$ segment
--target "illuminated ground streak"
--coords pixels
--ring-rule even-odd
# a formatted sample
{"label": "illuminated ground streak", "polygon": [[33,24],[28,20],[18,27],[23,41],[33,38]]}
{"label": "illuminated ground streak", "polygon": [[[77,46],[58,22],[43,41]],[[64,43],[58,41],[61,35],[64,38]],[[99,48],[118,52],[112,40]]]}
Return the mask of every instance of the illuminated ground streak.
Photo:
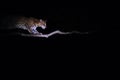
{"label": "illuminated ground streak", "polygon": [[55,31],[54,31],[48,34],[20,34],[21,36],[34,37],[42,37],[47,38],[53,35],[58,34],[62,34],[63,35],[76,33],[77,34],[88,34],[88,32],[80,32],[76,31],[68,32],[64,32],[57,30]]}

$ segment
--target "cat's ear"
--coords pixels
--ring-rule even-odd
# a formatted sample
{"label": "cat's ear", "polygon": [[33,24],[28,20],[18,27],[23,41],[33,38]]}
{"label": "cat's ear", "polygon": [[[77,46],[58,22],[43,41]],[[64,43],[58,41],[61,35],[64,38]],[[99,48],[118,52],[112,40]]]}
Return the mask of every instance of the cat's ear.
{"label": "cat's ear", "polygon": [[40,19],[40,23],[42,21],[47,22],[47,20],[44,20]]}
{"label": "cat's ear", "polygon": [[41,18],[40,21],[43,21]]}

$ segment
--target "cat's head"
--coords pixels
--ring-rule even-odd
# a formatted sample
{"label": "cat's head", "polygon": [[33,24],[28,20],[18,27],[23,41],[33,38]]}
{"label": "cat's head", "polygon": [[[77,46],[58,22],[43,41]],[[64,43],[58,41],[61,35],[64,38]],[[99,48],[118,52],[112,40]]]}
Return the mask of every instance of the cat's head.
{"label": "cat's head", "polygon": [[43,29],[46,29],[46,21],[45,21],[41,19],[40,19],[38,23],[36,23],[36,27],[39,27]]}

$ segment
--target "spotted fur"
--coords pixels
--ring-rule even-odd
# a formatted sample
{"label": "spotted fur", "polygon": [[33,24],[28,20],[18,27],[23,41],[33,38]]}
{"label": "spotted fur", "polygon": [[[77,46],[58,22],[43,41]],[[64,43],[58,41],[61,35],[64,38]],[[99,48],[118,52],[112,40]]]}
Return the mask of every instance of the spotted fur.
{"label": "spotted fur", "polygon": [[21,18],[18,18],[15,24],[17,25],[15,25],[17,29],[18,28],[23,29],[29,31],[29,33],[35,34],[39,33],[36,28],[38,27],[42,27],[40,28],[45,29],[46,27],[46,22],[41,19],[39,19],[41,20],[30,17],[30,18],[23,17],[19,17]]}
{"label": "spotted fur", "polygon": [[0,22],[0,29],[6,29],[4,30],[8,29],[6,30],[17,29],[21,29],[26,30],[30,33],[32,34],[36,34],[40,32],[37,31],[37,27],[39,27],[43,29],[47,28],[46,27],[46,21],[42,20],[43,19],[38,19],[31,17],[23,17],[9,16],[5,16],[7,17],[3,17]]}

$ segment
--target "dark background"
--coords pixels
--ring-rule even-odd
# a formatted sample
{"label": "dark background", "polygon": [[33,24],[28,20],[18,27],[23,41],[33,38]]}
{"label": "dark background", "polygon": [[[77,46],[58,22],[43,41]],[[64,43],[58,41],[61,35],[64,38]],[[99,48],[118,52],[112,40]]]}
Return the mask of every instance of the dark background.
{"label": "dark background", "polygon": [[[41,32],[45,33],[49,33],[55,30],[68,31],[72,31],[74,30],[82,32],[89,32],[89,34],[81,34],[63,35],[54,35],[47,39],[43,38],[35,38],[29,37],[13,36],[1,34],[2,37],[1,38],[3,45],[7,48],[11,47],[16,48],[17,48],[18,51],[20,47],[22,52],[24,49],[31,50],[45,50],[49,49],[55,51],[53,50],[62,51],[67,51],[67,53],[65,52],[67,54],[72,51],[77,51],[80,52],[80,49],[83,50],[89,49],[92,46],[97,46],[101,43],[97,43],[101,40],[101,25],[97,18],[99,18],[99,16],[96,16],[96,14],[88,9],[88,8],[51,8],[31,8],[25,7],[27,8],[15,8],[17,7],[11,8],[1,8],[1,17],[8,16],[8,15],[13,16],[21,16],[30,17],[41,18],[45,20],[47,20],[47,29],[43,31],[41,29]],[[91,48],[90,50],[92,50]],[[72,52],[74,53],[76,52]]]}
{"label": "dark background", "polygon": [[[100,72],[105,74],[106,76],[106,72],[111,73],[114,65],[116,69],[116,65],[119,60],[119,41],[120,41],[119,37],[120,33],[119,34],[120,29],[119,26],[120,18],[119,13],[120,15],[119,8],[115,7],[109,7],[112,5],[105,7],[100,4],[99,8],[95,6],[92,9],[89,5],[86,9],[84,5],[83,8],[79,7],[73,7],[74,5],[70,5],[71,7],[68,6],[68,2],[64,4],[60,4],[59,7],[56,7],[57,3],[54,7],[50,7],[54,5],[50,4],[50,5],[45,4],[49,2],[35,4],[38,2],[30,4],[31,3],[27,3],[27,5],[21,4],[17,4],[13,7],[11,3],[5,7],[4,8],[4,4],[0,9],[0,16],[3,17],[9,15],[21,15],[29,17],[30,16],[38,18],[42,18],[47,20],[47,24],[48,28],[42,33],[48,33],[57,29],[59,29],[63,31],[68,31],[77,30],[82,32],[86,31],[90,33],[87,35],[80,35],[76,34],[70,35],[54,35],[47,39],[43,38],[36,38],[26,37],[16,36],[12,36],[1,34],[0,35],[0,50],[1,50],[0,54],[5,56],[0,56],[2,57],[3,67],[7,70],[11,69],[12,71],[9,72],[13,72],[12,68],[8,68],[9,66],[16,69],[15,71],[19,69],[19,71],[23,71],[24,70],[28,72],[32,72],[33,67],[37,72],[39,70],[37,69],[43,70],[50,71],[50,75],[55,69],[55,73],[58,72],[62,72],[62,75],[66,70],[66,72],[74,74],[78,71],[78,73],[82,73],[83,75],[87,73],[90,74],[95,73],[96,76],[97,74],[96,73]],[[77,5],[81,5],[83,3],[79,4]],[[108,4],[107,2],[105,5]],[[43,72],[46,73],[45,71]]]}
{"label": "dark background", "polygon": [[82,63],[80,64],[86,64],[83,62],[86,62],[90,60],[92,61],[96,61],[96,59],[101,58],[99,57],[103,54],[101,50],[101,49],[103,46],[102,44],[103,40],[102,36],[101,25],[97,18],[99,18],[91,9],[91,11],[87,8],[67,8],[69,7],[59,8],[36,8],[32,7],[34,8],[2,8],[1,11],[1,17],[8,16],[8,15],[21,16],[30,17],[41,18],[47,20],[47,29],[44,31],[40,30],[44,33],[49,33],[55,30],[68,31],[72,31],[74,30],[82,32],[90,32],[87,34],[82,34],[62,35],[55,35],[48,38],[49,39],[43,38],[26,37],[11,35],[6,35],[2,33],[0,39],[1,54],[4,55],[5,59],[17,63],[21,62],[25,64],[25,65],[30,63],[31,64],[30,62],[39,64],[39,62],[46,64],[46,62],[54,62],[50,64],[52,64],[56,65],[57,63],[60,64],[71,64],[76,65],[77,62],[81,61]]}
{"label": "dark background", "polygon": [[54,35],[47,39],[45,38],[35,38],[29,37],[13,36],[1,34],[1,39],[0,37],[2,49],[10,49],[10,51],[17,52],[15,53],[19,52],[22,54],[25,52],[24,56],[25,55],[31,54],[32,56],[33,54],[40,55],[50,55],[50,53],[53,55],[58,55],[62,56],[67,55],[75,55],[73,56],[80,55],[85,55],[89,56],[96,55],[101,55],[98,53],[104,53],[101,51],[106,50],[106,46],[110,45],[109,42],[118,37],[115,35],[118,29],[119,32],[119,28],[116,26],[119,26],[113,16],[110,17],[110,14],[108,14],[108,11],[99,9],[100,8],[86,8],[72,7],[55,7],[53,8],[49,7],[45,8],[38,7],[38,5],[35,7],[23,7],[25,8],[13,7],[1,8],[1,17],[7,16],[8,15],[21,16],[30,17],[41,18],[45,20],[47,20],[47,29],[43,31],[41,29],[41,32],[45,33],[49,33],[53,31],[58,29],[62,31],[69,31],[76,30],[82,32],[89,32],[89,34],[82,34],[62,35]]}

